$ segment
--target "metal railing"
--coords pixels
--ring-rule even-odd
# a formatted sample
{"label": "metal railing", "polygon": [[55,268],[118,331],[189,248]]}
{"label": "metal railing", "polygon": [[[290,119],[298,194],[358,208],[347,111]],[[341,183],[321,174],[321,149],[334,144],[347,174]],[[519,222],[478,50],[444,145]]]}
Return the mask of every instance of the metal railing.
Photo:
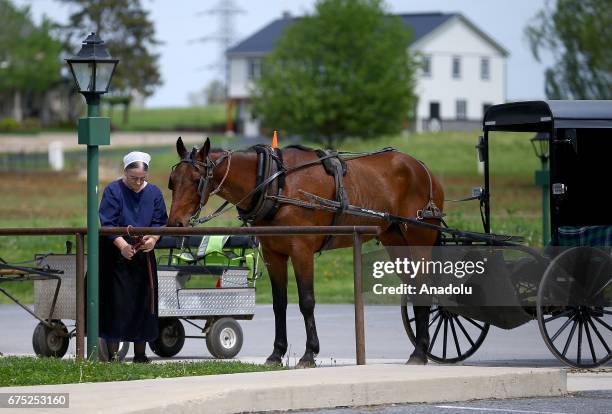
{"label": "metal railing", "polygon": [[[367,235],[379,235],[380,229],[376,226],[271,226],[267,227],[130,227],[129,235],[171,235],[178,236],[201,235],[243,235],[266,236],[289,236],[322,235],[352,236],[353,242],[354,303],[355,315],[356,361],[358,365],[365,365],[365,357],[364,304],[363,300],[362,277],[362,260],[361,256],[362,236]],[[85,351],[84,345],[85,309],[84,278],[85,274],[84,263],[85,254],[84,239],[88,229],[84,227],[60,227],[56,228],[0,228],[0,236],[74,235],[76,239],[76,345],[77,359],[83,360]],[[128,235],[127,227],[102,227],[99,231],[101,235]]]}

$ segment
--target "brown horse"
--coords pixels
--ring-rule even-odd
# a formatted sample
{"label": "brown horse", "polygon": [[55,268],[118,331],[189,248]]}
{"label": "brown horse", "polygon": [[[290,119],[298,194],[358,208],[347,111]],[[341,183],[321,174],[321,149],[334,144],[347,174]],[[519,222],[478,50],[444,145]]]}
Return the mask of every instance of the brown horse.
{"label": "brown horse", "polygon": [[[174,167],[169,184],[172,189],[172,202],[168,224],[172,226],[185,226],[213,192],[233,204],[239,203],[246,210],[255,201],[252,196],[240,201],[256,187],[257,154],[254,150],[236,151],[211,151],[208,138],[201,148],[188,152],[180,137],[175,145],[181,161]],[[408,155],[395,151],[389,151],[346,161],[347,167],[344,183],[350,204],[407,217],[414,217],[431,199],[442,209],[444,196],[441,185],[426,169],[422,163]],[[305,352],[298,364],[299,368],[314,366],[314,357],[320,352],[314,316],[315,299],[314,292],[313,255],[322,248],[326,237],[319,235],[287,236],[260,237],[262,251],[271,281],[275,319],[275,336],[273,353],[267,359],[266,364],[280,364],[287,349],[286,318],[287,296],[287,262],[290,257],[297,280],[300,310],[304,318],[307,337]],[[438,231],[411,225],[392,224],[382,219],[344,215],[336,225],[374,225],[380,227],[379,241],[386,246],[414,245],[433,246],[438,236]],[[284,195],[295,199],[306,199],[299,189],[327,199],[336,199],[334,178],[326,173],[320,162],[285,175]],[[272,218],[256,219],[253,224],[260,226],[319,226],[331,224],[335,213],[282,204]],[[417,345],[408,363],[427,363],[429,307],[415,307]],[[315,152],[296,148],[284,148],[282,152],[283,163],[288,168],[319,158]],[[352,246],[351,236],[335,236],[325,248],[332,249]]]}

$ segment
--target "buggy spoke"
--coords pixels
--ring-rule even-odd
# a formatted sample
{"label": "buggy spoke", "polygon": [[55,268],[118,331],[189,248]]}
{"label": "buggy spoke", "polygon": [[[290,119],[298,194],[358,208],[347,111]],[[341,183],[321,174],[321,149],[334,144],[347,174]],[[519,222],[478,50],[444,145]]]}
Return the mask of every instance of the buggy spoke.
{"label": "buggy spoke", "polygon": [[585,330],[592,358],[593,362],[594,363],[598,362],[597,361],[592,341],[588,324],[588,319],[584,322]]}
{"label": "buggy spoke", "polygon": [[444,318],[444,324],[443,343],[443,359],[446,359],[447,338],[448,324],[448,319],[446,318]]}
{"label": "buggy spoke", "polygon": [[472,319],[468,317],[464,317],[466,320],[472,324],[477,327],[482,331],[484,328],[484,326],[481,326]]}
{"label": "buggy spoke", "polygon": [[602,344],[605,348],[609,355],[611,352],[611,351],[606,342],[601,335],[599,331],[596,327],[591,318],[589,316],[588,322],[591,326],[591,327]]}
{"label": "buggy spoke", "polygon": [[607,323],[596,316],[593,316],[593,318],[609,330],[612,331],[612,327],[609,325]]}
{"label": "buggy spoke", "polygon": [[558,318],[566,315],[574,311],[572,310],[574,309],[569,309],[564,311],[550,317],[544,319],[544,322],[547,323]]}
{"label": "buggy spoke", "polygon": [[450,323],[454,341],[457,352],[458,357],[462,356],[461,355],[461,351],[458,340],[455,327],[454,325],[453,318],[450,318]]}
{"label": "buggy spoke", "polygon": [[438,323],[431,341],[429,347],[428,352],[431,353],[431,349],[432,351],[434,345],[441,326],[443,320],[441,318],[438,322]]}
{"label": "buggy spoke", "polygon": [[575,319],[573,325],[563,350],[562,355],[565,357],[570,344],[574,334],[576,326],[578,322]]}
{"label": "buggy spoke", "polygon": [[473,348],[475,345],[475,344],[467,332],[457,315],[454,315],[454,318],[457,323],[457,324],[463,333],[464,335],[470,343]]}
{"label": "buggy spoke", "polygon": [[607,310],[603,309],[600,310],[600,311],[605,314],[612,315],[612,311]]}
{"label": "buggy spoke", "polygon": [[430,321],[428,327],[431,327],[435,321],[439,318],[441,314],[438,312],[434,318]]}
{"label": "buggy spoke", "polygon": [[580,364],[581,362],[581,357],[582,337],[582,320],[578,320],[578,326],[579,324],[578,331],[578,337],[577,356],[577,363]]}
{"label": "buggy spoke", "polygon": [[559,335],[559,334],[563,332],[567,326],[571,323],[575,316],[571,316],[573,317],[569,317],[567,320],[558,330],[550,339],[551,339],[551,342],[554,342],[555,340]]}

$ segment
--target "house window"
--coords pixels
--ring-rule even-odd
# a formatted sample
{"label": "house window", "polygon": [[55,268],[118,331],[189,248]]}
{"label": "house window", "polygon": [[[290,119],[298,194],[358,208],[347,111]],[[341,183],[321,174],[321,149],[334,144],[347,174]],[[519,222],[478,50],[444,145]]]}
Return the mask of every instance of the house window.
{"label": "house window", "polygon": [[422,73],[424,77],[431,77],[431,56],[424,56],[422,60]]}
{"label": "house window", "polygon": [[490,62],[489,58],[485,57],[482,57],[480,61],[480,78],[483,80],[489,80],[490,78]]}
{"label": "house window", "polygon": [[458,99],[456,102],[456,119],[459,120],[463,120],[467,119],[467,101],[464,99]]}
{"label": "house window", "polygon": [[489,107],[493,106],[492,105],[491,103],[483,103],[482,107],[483,111],[483,118],[485,114]]}
{"label": "house window", "polygon": [[461,77],[461,61],[460,57],[456,56],[455,55],[452,59],[452,75],[453,79],[460,79]]}
{"label": "house window", "polygon": [[261,76],[261,59],[257,58],[250,58],[248,61],[248,79],[251,80],[256,80],[260,78]]}

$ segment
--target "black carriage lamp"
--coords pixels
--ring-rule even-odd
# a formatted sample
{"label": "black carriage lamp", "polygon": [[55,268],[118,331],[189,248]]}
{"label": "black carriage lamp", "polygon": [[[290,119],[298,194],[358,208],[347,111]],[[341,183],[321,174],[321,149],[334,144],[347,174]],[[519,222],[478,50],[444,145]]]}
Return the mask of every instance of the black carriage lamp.
{"label": "black carriage lamp", "polygon": [[543,246],[547,245],[550,239],[549,212],[549,172],[547,166],[550,154],[549,151],[549,133],[543,132],[539,132],[530,140],[536,155],[540,160],[541,164],[541,168],[535,171],[535,184],[542,188],[542,206],[543,234],[542,238]]}
{"label": "black carriage lamp", "polygon": [[88,103],[93,99],[94,103],[99,103],[99,99],[100,95],[108,92],[111,80],[119,60],[112,58],[104,43],[97,34],[92,32],[83,42],[82,47],[76,55],[66,60],[69,65],[76,84],[80,93],[84,95]]}
{"label": "black carriage lamp", "polygon": [[[78,144],[87,145],[87,252],[88,256],[87,265],[87,299],[86,303],[87,311],[87,359],[97,361],[98,353],[97,349],[99,328],[98,321],[99,312],[98,269],[99,262],[98,253],[99,220],[98,215],[98,174],[99,158],[98,145],[110,145],[110,119],[106,117],[100,117],[100,96],[108,91],[111,80],[119,60],[112,58],[104,43],[96,33],[91,33],[84,41],[78,53],[73,57],[66,59],[79,91],[85,97],[87,104],[87,116],[78,120]],[[77,358],[82,356],[84,350],[77,350]],[[78,332],[82,332],[83,327],[77,327]]]}

